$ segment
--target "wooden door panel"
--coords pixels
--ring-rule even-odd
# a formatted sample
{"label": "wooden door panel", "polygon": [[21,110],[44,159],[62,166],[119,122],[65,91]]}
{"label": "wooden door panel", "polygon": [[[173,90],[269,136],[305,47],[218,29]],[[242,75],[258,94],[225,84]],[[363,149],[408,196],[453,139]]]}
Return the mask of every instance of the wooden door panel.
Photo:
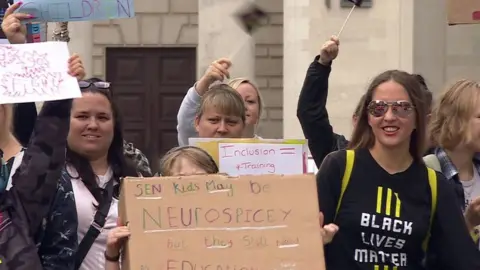
{"label": "wooden door panel", "polygon": [[149,85],[147,73],[149,66],[149,60],[142,54],[130,49],[107,48],[107,80],[111,82],[114,100],[121,113],[125,139],[133,144],[143,152],[147,150],[150,143],[149,122],[150,124],[149,97]]}
{"label": "wooden door panel", "polygon": [[186,93],[196,80],[196,48],[107,48],[107,78],[112,84],[115,100],[119,107],[122,114],[126,139],[134,143],[136,147],[146,154],[150,161],[152,170],[157,171],[160,159],[165,152],[178,144],[177,127],[177,112]]}

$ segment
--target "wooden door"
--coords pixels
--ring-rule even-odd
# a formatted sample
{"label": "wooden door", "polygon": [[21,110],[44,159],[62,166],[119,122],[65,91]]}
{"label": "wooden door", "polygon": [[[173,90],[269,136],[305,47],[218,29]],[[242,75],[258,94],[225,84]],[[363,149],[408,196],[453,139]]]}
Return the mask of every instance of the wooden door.
{"label": "wooden door", "polygon": [[183,98],[196,79],[196,59],[195,48],[107,48],[106,80],[111,82],[114,99],[121,113],[125,139],[131,142],[149,158],[152,170],[158,172],[159,160],[167,150],[178,145],[176,125],[177,125],[177,113]]}

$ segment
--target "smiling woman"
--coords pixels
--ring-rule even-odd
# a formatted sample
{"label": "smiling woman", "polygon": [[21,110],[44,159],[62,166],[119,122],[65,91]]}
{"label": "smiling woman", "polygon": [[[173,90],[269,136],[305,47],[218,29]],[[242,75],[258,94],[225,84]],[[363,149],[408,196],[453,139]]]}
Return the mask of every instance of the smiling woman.
{"label": "smiling woman", "polygon": [[[67,141],[66,165],[60,183],[56,198],[52,207],[39,252],[43,259],[62,266],[76,264],[79,270],[97,269],[98,265],[104,265],[103,254],[109,229],[115,227],[118,216],[117,208],[119,187],[122,177],[128,176],[137,176],[134,166],[126,160],[123,149],[124,143],[119,113],[112,99],[108,83],[81,81],[80,86],[83,97],[73,100],[70,122],[70,130]],[[96,226],[104,228],[99,231]]]}

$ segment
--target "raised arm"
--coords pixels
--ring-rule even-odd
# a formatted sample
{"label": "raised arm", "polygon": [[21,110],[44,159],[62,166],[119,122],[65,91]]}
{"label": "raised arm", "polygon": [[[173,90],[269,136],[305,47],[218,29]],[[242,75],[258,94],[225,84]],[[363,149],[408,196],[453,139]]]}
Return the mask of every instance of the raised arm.
{"label": "raised arm", "polygon": [[201,96],[196,92],[195,85],[189,89],[180,106],[177,116],[177,126],[178,140],[179,146],[183,146],[188,145],[188,139],[192,137],[196,137],[197,133],[194,126],[194,122],[197,108],[200,104]]}
{"label": "raised arm", "polygon": [[297,117],[301,125],[304,135],[308,141],[311,154],[318,168],[327,154],[337,149],[337,137],[334,133],[329,121],[328,114],[326,107],[329,83],[329,77],[331,70],[332,61],[337,57],[339,40],[333,37],[323,45],[320,53],[309,66],[299,98],[297,109]]}
{"label": "raised arm", "polygon": [[226,78],[229,78],[228,68],[231,66],[231,62],[227,59],[222,58],[213,62],[208,69],[203,77],[192,87],[188,91],[182,102],[177,115],[177,124],[178,140],[179,146],[188,145],[188,139],[192,137],[196,137],[197,133],[195,129],[194,124],[197,108],[199,105],[203,94],[207,92],[210,85],[217,81],[222,81]]}
{"label": "raised arm", "polygon": [[17,170],[12,179],[12,186],[10,193],[17,205],[22,207],[25,214],[25,218],[28,223],[31,236],[35,233],[40,226],[43,218],[47,215],[50,206],[57,188],[57,183],[61,173],[65,160],[66,139],[69,129],[69,121],[71,106],[71,100],[63,100],[61,101],[51,101],[45,103],[37,119],[30,144],[25,152],[21,165]]}

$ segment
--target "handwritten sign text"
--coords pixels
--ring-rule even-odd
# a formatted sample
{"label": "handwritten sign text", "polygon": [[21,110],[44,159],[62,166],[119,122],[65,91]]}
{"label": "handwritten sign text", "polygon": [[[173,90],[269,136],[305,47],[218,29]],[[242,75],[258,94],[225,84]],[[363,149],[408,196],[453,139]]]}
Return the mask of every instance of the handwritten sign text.
{"label": "handwritten sign text", "polygon": [[[123,267],[130,269],[237,269],[260,270],[283,269],[287,266],[295,266],[287,269],[305,270],[316,269],[325,270],[322,255],[323,247],[318,227],[318,207],[314,175],[279,176],[271,175],[231,178],[221,175],[205,175],[201,176],[137,179],[125,179],[120,209],[125,215],[122,219],[128,221],[132,234]],[[165,256],[157,256],[151,253],[142,251],[141,247],[147,247]]]}
{"label": "handwritten sign text", "polygon": [[129,18],[135,16],[133,0],[33,0],[29,1],[23,1],[23,5],[17,10],[20,12],[30,14],[34,16],[36,21],[53,22],[76,21],[80,21],[103,20],[117,18]]}
{"label": "handwritten sign text", "polygon": [[241,143],[219,143],[219,168],[222,173],[226,173],[230,175],[250,175],[273,174],[299,174],[303,173],[304,168],[303,145],[285,144]]}

